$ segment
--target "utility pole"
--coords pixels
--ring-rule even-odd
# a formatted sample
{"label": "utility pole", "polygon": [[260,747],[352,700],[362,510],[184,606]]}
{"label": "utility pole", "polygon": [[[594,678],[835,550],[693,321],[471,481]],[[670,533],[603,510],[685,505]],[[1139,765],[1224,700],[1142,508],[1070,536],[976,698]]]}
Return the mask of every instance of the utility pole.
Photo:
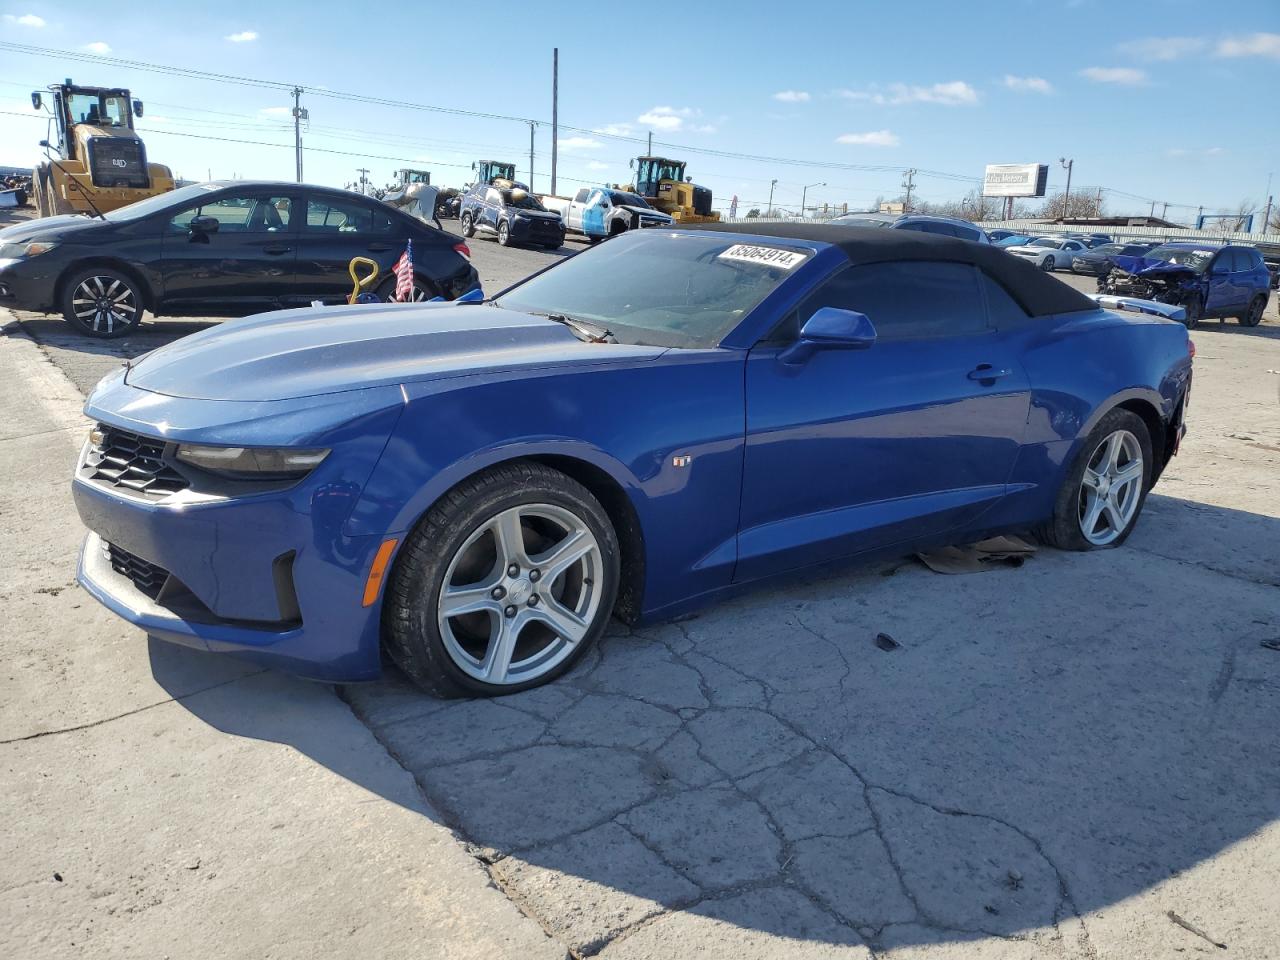
{"label": "utility pole", "polygon": [[529,153],[529,161],[530,165],[529,172],[529,187],[531,191],[534,190],[534,156],[535,134],[536,121],[529,121],[530,142]]}
{"label": "utility pole", "polygon": [[772,216],[772,201],[775,187],[777,183],[777,179],[773,179],[771,182],[768,205],[766,217]]}
{"label": "utility pole", "polygon": [[303,183],[303,165],[301,127],[301,122],[309,118],[308,112],[300,106],[300,98],[303,92],[302,88],[296,86],[292,91],[295,103],[292,112],[294,120],[295,136],[296,182]]}
{"label": "utility pole", "polygon": [[551,164],[551,186],[550,191],[552,195],[556,195],[557,191],[558,124],[558,48],[553,48],[553,93],[552,116],[552,141]]}
{"label": "utility pole", "polygon": [[1060,163],[1067,172],[1067,180],[1064,192],[1062,217],[1064,221],[1068,214],[1069,206],[1071,181],[1074,159],[1069,160],[1064,157],[1060,157]]}
{"label": "utility pole", "polygon": [[1154,215],[1155,207],[1157,201],[1153,200],[1151,206],[1149,217],[1150,219],[1154,219]]}
{"label": "utility pole", "polygon": [[361,175],[358,182],[360,185],[360,191],[362,195],[367,195],[367,175],[369,172],[369,168],[357,168],[357,172]]}
{"label": "utility pole", "polygon": [[1167,201],[1163,203],[1162,209],[1162,213],[1161,218],[1167,220],[1167,213],[1168,203]]}
{"label": "utility pole", "polygon": [[1270,230],[1271,214],[1273,203],[1273,197],[1268,195],[1263,219],[1261,232],[1266,233]]}
{"label": "utility pole", "polygon": [[648,131],[648,140],[647,155],[652,157],[652,141],[653,135],[652,131]]}
{"label": "utility pole", "polygon": [[805,185],[802,193],[801,218],[804,219],[806,215],[805,212],[806,208],[805,203],[807,196],[807,189],[811,186],[819,186],[824,187],[827,185],[824,181],[819,183]]}
{"label": "utility pole", "polygon": [[911,198],[914,188],[914,184],[913,179],[917,172],[913,167],[905,171],[902,186],[904,189],[904,212],[911,212]]}

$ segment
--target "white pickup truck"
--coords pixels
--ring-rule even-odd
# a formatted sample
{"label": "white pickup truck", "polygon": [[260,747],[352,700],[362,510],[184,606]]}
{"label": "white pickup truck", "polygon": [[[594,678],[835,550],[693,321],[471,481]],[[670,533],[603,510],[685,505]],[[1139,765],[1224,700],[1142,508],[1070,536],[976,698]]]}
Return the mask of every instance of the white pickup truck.
{"label": "white pickup truck", "polygon": [[672,217],[653,208],[641,196],[611,187],[583,187],[572,199],[550,195],[539,197],[547,210],[559,213],[567,230],[585,235],[592,243],[629,229],[672,225],[674,221]]}

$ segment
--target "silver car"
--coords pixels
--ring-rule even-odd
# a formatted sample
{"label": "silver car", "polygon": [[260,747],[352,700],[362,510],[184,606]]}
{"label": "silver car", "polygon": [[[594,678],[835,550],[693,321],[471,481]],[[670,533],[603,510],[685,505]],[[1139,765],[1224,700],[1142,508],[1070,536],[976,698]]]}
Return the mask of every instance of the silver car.
{"label": "silver car", "polygon": [[1040,237],[1025,245],[1005,248],[1006,252],[1012,255],[1031,260],[1047,272],[1060,268],[1070,270],[1074,256],[1089,249],[1083,241],[1077,239],[1054,237]]}

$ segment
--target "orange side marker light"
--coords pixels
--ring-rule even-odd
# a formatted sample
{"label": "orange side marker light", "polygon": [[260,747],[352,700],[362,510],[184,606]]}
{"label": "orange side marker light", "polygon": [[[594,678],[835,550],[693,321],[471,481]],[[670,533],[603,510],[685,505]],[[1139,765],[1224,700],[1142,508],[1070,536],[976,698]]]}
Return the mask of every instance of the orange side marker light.
{"label": "orange side marker light", "polygon": [[363,606],[367,607],[375,603],[378,597],[383,579],[391,557],[398,542],[398,539],[387,539],[381,544],[373,561],[364,590],[363,599]]}

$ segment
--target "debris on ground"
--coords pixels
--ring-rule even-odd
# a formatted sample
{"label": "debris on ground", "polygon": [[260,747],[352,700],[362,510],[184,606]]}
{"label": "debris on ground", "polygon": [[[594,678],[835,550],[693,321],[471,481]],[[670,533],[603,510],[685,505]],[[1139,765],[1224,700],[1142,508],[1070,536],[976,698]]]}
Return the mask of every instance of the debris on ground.
{"label": "debris on ground", "polygon": [[916,553],[917,558],[935,572],[943,574],[966,574],[980,572],[998,567],[1018,567],[1038,549],[1035,545],[1016,536],[998,536],[971,544],[946,547],[931,551]]}
{"label": "debris on ground", "polygon": [[1280,638],[1275,638],[1273,639],[1267,639],[1260,641],[1260,646],[1267,649],[1280,652]]}
{"label": "debris on ground", "polygon": [[1219,949],[1225,950],[1228,949],[1226,944],[1218,941],[1213,938],[1203,930],[1183,918],[1171,910],[1166,912],[1170,921],[1204,940]]}
{"label": "debris on ground", "polygon": [[883,632],[877,634],[875,641],[876,645],[882,650],[888,652],[899,648],[900,644],[889,635]]}

